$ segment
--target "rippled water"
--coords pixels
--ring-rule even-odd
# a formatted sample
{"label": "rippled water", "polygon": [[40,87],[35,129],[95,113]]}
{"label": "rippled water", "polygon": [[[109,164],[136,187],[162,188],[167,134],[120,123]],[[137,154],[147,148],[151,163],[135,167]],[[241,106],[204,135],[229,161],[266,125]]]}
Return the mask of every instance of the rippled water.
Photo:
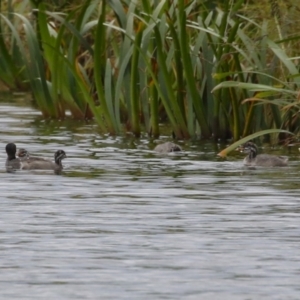
{"label": "rippled water", "polygon": [[[0,222],[0,297],[6,299],[236,299],[299,299],[300,288],[299,283],[300,272],[299,167],[297,149],[283,150],[285,155],[290,155],[291,165],[283,169],[249,170],[242,167],[242,154],[234,154],[224,161],[215,156],[222,147],[209,143],[191,142],[181,143],[186,151],[181,155],[156,155],[151,150],[155,145],[145,137],[138,140],[131,137],[111,137],[97,133],[97,126],[91,123],[70,121],[58,122],[45,122],[39,117],[40,113],[30,108],[17,104],[0,103],[1,146],[0,158],[3,166],[0,170],[1,215]],[[27,148],[30,152],[52,158],[54,151],[60,148],[67,152],[68,159],[64,160],[65,168],[62,175],[54,175],[50,171],[6,173],[4,167],[6,156],[4,149],[6,142],[16,142],[17,146]]]}

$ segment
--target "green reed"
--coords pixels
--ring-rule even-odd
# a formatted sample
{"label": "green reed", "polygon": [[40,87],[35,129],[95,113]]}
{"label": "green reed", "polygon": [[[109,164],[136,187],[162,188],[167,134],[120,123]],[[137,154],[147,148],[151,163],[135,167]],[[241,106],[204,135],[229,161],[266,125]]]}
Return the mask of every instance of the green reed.
{"label": "green reed", "polygon": [[[0,49],[3,54],[0,58],[0,79],[11,89],[30,88],[35,101],[45,117],[65,118],[66,111],[70,111],[73,117],[79,119],[95,118],[101,131],[116,135],[128,130],[138,137],[144,129],[150,136],[159,137],[159,125],[166,120],[170,123],[174,135],[178,138],[195,137],[222,139],[232,138],[238,140],[253,133],[271,128],[278,129],[299,130],[300,124],[297,112],[298,103],[299,75],[295,60],[289,59],[290,51],[286,46],[292,41],[282,35],[278,6],[275,14],[279,40],[268,39],[268,23],[264,20],[259,24],[240,11],[245,1],[222,1],[219,6],[193,0],[188,2],[183,0],[122,1],[87,1],[62,13],[52,12],[40,1],[34,2],[37,6],[32,20],[16,13],[1,14]],[[4,37],[4,32],[11,35],[11,44]],[[17,30],[16,24],[23,26],[24,30]]]}

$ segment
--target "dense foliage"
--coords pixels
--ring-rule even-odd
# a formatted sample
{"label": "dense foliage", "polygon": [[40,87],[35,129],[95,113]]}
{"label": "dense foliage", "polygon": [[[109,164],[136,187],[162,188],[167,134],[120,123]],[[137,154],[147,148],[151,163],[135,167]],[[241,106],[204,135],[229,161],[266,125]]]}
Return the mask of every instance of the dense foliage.
{"label": "dense foliage", "polygon": [[34,1],[2,1],[0,37],[0,80],[11,90],[29,90],[45,118],[64,118],[67,110],[76,118],[94,118],[102,131],[117,135],[127,130],[138,137],[143,129],[151,136],[159,137],[159,124],[168,120],[177,139],[198,136],[206,138],[224,139],[232,137],[236,140],[255,132],[272,128],[285,129],[298,133],[300,129],[300,120],[298,111],[300,78],[298,61],[300,35],[287,24],[294,8],[293,1],[262,1],[264,14],[254,14],[256,6],[249,1],[149,0],[133,1],[129,0],[83,1]]}

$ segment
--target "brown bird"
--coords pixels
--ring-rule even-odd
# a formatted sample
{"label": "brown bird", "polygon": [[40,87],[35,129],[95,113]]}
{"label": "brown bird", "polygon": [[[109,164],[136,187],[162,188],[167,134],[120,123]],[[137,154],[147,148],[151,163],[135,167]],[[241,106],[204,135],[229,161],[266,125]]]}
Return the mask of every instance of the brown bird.
{"label": "brown bird", "polygon": [[249,155],[245,157],[243,161],[245,166],[254,166],[273,167],[277,167],[287,166],[288,162],[288,157],[271,155],[267,154],[258,154],[258,149],[256,145],[252,142],[246,142],[242,147],[243,152],[247,153]]}
{"label": "brown bird", "polygon": [[160,144],[155,147],[154,150],[155,151],[160,153],[164,153],[177,152],[182,151],[182,150],[180,146],[171,142],[167,142]]}

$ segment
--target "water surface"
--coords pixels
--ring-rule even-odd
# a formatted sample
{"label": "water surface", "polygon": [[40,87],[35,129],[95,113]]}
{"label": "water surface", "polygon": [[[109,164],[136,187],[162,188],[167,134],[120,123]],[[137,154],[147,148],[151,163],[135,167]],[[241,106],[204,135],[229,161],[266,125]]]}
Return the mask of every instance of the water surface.
{"label": "water surface", "polygon": [[[40,113],[19,103],[11,104],[1,102],[0,107],[0,135],[2,170],[0,167],[0,269],[0,297],[6,299],[299,299],[300,255],[299,194],[300,188],[298,179],[300,170],[297,149],[264,149],[268,152],[290,155],[291,164],[286,168],[250,170],[242,167],[243,154],[235,153],[226,160],[219,159],[216,155],[224,146],[200,142],[179,142],[186,151],[180,155],[156,155],[151,151],[156,145],[147,138],[135,139],[130,136],[114,137],[98,134],[96,124],[76,121],[45,121],[40,118]],[[6,156],[4,149],[7,142],[15,142],[17,146],[27,148],[31,153],[51,158],[57,149],[64,149],[68,155],[62,175],[55,175],[49,171],[6,173],[4,167]],[[161,142],[169,138],[162,137]]]}

